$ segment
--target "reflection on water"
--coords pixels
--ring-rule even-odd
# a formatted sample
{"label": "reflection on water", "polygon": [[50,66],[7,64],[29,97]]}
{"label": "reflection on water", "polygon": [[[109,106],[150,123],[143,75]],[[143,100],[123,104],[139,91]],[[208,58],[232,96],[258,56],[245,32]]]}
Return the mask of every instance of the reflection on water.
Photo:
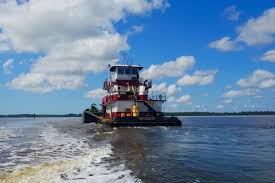
{"label": "reflection on water", "polygon": [[0,119],[0,173],[0,182],[105,182],[146,182],[150,183],[161,182],[239,182],[244,183],[259,182],[275,182],[275,116],[259,116],[257,117],[184,117],[182,127],[110,128],[95,124],[81,124],[79,118],[43,118],[34,120],[26,119]]}

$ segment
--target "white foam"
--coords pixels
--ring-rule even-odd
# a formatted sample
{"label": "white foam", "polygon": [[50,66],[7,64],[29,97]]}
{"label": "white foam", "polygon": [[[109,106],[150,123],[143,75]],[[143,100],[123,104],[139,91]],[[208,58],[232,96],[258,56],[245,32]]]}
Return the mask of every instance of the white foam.
{"label": "white foam", "polygon": [[[63,133],[59,131],[53,126],[48,124],[39,128],[38,136],[33,138],[31,142],[31,147],[25,148],[19,148],[13,147],[9,160],[10,160],[6,165],[14,166],[15,162],[21,161],[26,163],[17,164],[13,169],[13,171],[5,173],[0,177],[0,182],[39,182],[43,183],[56,182],[97,182],[101,183],[110,182],[114,183],[127,182],[141,182],[140,180],[131,175],[131,171],[126,168],[122,163],[116,166],[112,166],[106,159],[112,155],[112,146],[108,143],[103,146],[91,147],[87,142],[89,140],[84,137],[75,137],[67,133]],[[29,151],[29,153],[24,154],[25,151]]]}

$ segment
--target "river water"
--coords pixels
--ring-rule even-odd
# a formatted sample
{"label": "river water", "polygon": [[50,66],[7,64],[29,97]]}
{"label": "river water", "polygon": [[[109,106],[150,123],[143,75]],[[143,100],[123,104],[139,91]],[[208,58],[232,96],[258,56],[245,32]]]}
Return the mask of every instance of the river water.
{"label": "river water", "polygon": [[39,182],[98,182],[103,183],[108,182],[113,183],[117,182],[174,183],[254,183],[275,183],[275,116],[260,116],[238,117],[182,117],[183,127],[149,127],[127,128],[111,128],[96,124],[81,124],[81,118],[52,118],[22,119],[4,118],[0,119],[0,182],[28,182],[32,183]]}

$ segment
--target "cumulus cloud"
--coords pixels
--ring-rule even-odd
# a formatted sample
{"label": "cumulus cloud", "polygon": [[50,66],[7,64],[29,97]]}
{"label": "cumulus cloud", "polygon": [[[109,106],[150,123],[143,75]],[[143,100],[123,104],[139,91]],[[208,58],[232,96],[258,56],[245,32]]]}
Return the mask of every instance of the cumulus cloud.
{"label": "cumulus cloud", "polygon": [[177,77],[182,76],[185,72],[187,70],[191,68],[192,68],[195,63],[195,58],[192,56],[182,56],[177,58],[173,61],[169,61],[162,64],[154,65],[155,64],[152,65],[147,69],[142,72],[142,74],[144,78],[153,79],[161,79],[165,77]]}
{"label": "cumulus cloud", "polygon": [[190,103],[192,98],[192,96],[188,94],[189,95],[183,95],[177,98],[173,97],[168,98],[168,102],[173,103],[179,103],[183,104]]}
{"label": "cumulus cloud", "polygon": [[8,82],[8,86],[12,88],[21,90],[26,91],[28,91],[40,93],[46,93],[55,90],[60,90],[65,88],[68,89],[75,89],[84,86],[83,82],[84,80],[84,76],[80,75],[72,75],[74,74],[69,75],[65,75],[59,74],[49,75],[42,73],[36,73],[30,72],[32,73],[26,73],[20,74],[17,78],[13,79],[9,84]]}
{"label": "cumulus cloud", "polygon": [[240,79],[237,83],[237,85],[243,88],[270,88],[275,86],[275,74],[274,74],[271,72],[264,70],[255,70],[248,78],[244,78]]}
{"label": "cumulus cloud", "polygon": [[230,37],[224,37],[218,40],[216,40],[208,44],[210,45],[207,45],[211,48],[218,49],[216,50],[227,52],[225,51],[229,51],[238,50],[238,48],[235,41],[232,41]]}
{"label": "cumulus cloud", "polygon": [[174,96],[178,94],[181,90],[181,88],[176,86],[175,84],[167,85],[167,83],[159,83],[161,84],[156,85],[158,84],[153,84],[153,85],[150,91],[153,92],[165,92],[168,97],[170,96]]}
{"label": "cumulus cloud", "polygon": [[254,96],[259,94],[259,91],[254,89],[244,89],[242,90],[231,90],[225,93],[224,96],[226,98],[235,98],[243,96]]}
{"label": "cumulus cloud", "polygon": [[183,77],[178,80],[177,79],[177,84],[184,86],[201,85],[207,85],[211,84],[214,80],[215,76],[217,72],[218,71],[194,71],[196,72],[192,75],[187,74],[183,76]]}
{"label": "cumulus cloud", "polygon": [[86,0],[77,0],[73,1],[61,0],[57,1],[53,0],[41,1],[43,0],[33,0],[18,4],[16,1],[8,1],[0,4],[0,23],[2,30],[1,35],[0,46],[8,41],[14,51],[25,52],[44,53],[45,56],[39,59],[33,64],[28,73],[23,73],[9,83],[9,86],[13,88],[37,92],[47,92],[55,90],[77,88],[85,85],[85,75],[89,73],[99,72],[105,69],[105,66],[112,62],[113,58],[117,57],[120,52],[128,49],[127,36],[119,34],[115,29],[113,24],[126,18],[128,14],[137,15],[143,15],[155,9],[162,9],[167,7],[167,0],[112,0],[108,1]]}
{"label": "cumulus cloud", "polygon": [[225,104],[229,104],[232,103],[232,99],[227,99],[223,101]]}
{"label": "cumulus cloud", "polygon": [[10,74],[12,69],[13,69],[14,60],[13,59],[9,59],[2,64],[3,70],[5,74]]}
{"label": "cumulus cloud", "polygon": [[224,109],[224,105],[217,105],[216,108],[218,110]]}
{"label": "cumulus cloud", "polygon": [[193,105],[192,108],[193,110],[192,111],[202,112],[206,112],[207,111],[207,107],[206,106],[197,104],[198,105]]}
{"label": "cumulus cloud", "polygon": [[231,85],[227,85],[226,84],[225,89],[228,90],[232,89],[232,86]]}
{"label": "cumulus cloud", "polygon": [[224,16],[226,16],[228,20],[233,21],[238,21],[240,16],[240,11],[238,11],[237,7],[234,5],[232,5],[228,7],[224,10]]}
{"label": "cumulus cloud", "polygon": [[180,103],[186,103],[190,102],[192,97],[190,96],[192,95],[184,95],[182,96],[178,99],[179,104]]}
{"label": "cumulus cloud", "polygon": [[261,58],[262,61],[266,61],[273,62],[275,63],[275,49],[271,50],[270,50],[265,53]]}
{"label": "cumulus cloud", "polygon": [[226,99],[223,101],[225,104],[232,103],[233,98],[241,97],[246,96],[252,96],[255,98],[262,98],[261,93],[260,95],[261,89],[270,88],[274,88],[275,86],[275,74],[269,71],[263,70],[257,69],[259,70],[256,70],[250,75],[246,78],[242,78],[237,81],[236,85],[240,87],[240,89],[227,91],[223,96]]}
{"label": "cumulus cloud", "polygon": [[263,12],[263,14],[258,17],[249,19],[246,23],[241,26],[240,25],[237,29],[238,36],[234,39],[229,38],[231,37],[224,37],[218,40],[209,43],[209,47],[217,49],[221,51],[229,51],[238,50],[242,47],[240,47],[241,43],[244,43],[249,46],[257,45],[270,44],[274,42],[275,40],[274,36],[275,34],[275,23],[274,25],[275,17],[275,8],[270,8]]}
{"label": "cumulus cloud", "polygon": [[151,92],[165,92],[167,96],[167,100],[169,104],[169,106],[173,105],[182,104],[186,104],[191,102],[192,96],[188,94],[186,95],[180,95],[181,89],[181,88],[174,84],[169,85],[166,83],[161,83],[157,85],[154,84],[152,87]]}
{"label": "cumulus cloud", "polygon": [[1,33],[0,31],[0,52],[6,51],[10,50],[10,45],[8,40],[6,36],[2,34]]}
{"label": "cumulus cloud", "polygon": [[244,25],[238,28],[239,34],[238,39],[236,40],[245,42],[248,45],[255,45],[268,44],[274,42],[275,26],[274,22],[275,20],[275,8],[272,8],[265,11],[264,11],[262,15],[256,18],[249,19]]}
{"label": "cumulus cloud", "polygon": [[88,91],[85,96],[87,98],[91,98],[100,99],[106,95],[107,95],[107,91],[102,89],[93,89],[95,90]]}

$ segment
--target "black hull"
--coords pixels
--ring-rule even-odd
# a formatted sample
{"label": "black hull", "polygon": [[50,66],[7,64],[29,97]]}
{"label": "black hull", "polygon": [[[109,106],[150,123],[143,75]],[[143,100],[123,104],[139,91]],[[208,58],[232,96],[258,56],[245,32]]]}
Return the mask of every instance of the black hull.
{"label": "black hull", "polygon": [[157,117],[134,117],[116,118],[114,119],[108,123],[106,124],[112,127],[133,127],[142,126],[146,127],[151,126],[182,126],[182,124],[180,120],[176,117],[168,117],[161,116]]}
{"label": "black hull", "polygon": [[82,115],[82,122],[85,123],[98,123],[100,120],[100,118],[98,117],[102,116],[102,113],[99,112],[95,113],[89,112],[89,110],[85,110]]}
{"label": "black hull", "polygon": [[98,115],[97,117],[98,114],[85,111],[84,110],[83,117],[83,122],[86,123],[99,123],[112,127],[129,127],[146,126],[144,127],[151,126],[182,126],[182,124],[180,120],[176,117],[166,117],[162,116],[152,117],[119,117],[107,120],[102,120]]}

